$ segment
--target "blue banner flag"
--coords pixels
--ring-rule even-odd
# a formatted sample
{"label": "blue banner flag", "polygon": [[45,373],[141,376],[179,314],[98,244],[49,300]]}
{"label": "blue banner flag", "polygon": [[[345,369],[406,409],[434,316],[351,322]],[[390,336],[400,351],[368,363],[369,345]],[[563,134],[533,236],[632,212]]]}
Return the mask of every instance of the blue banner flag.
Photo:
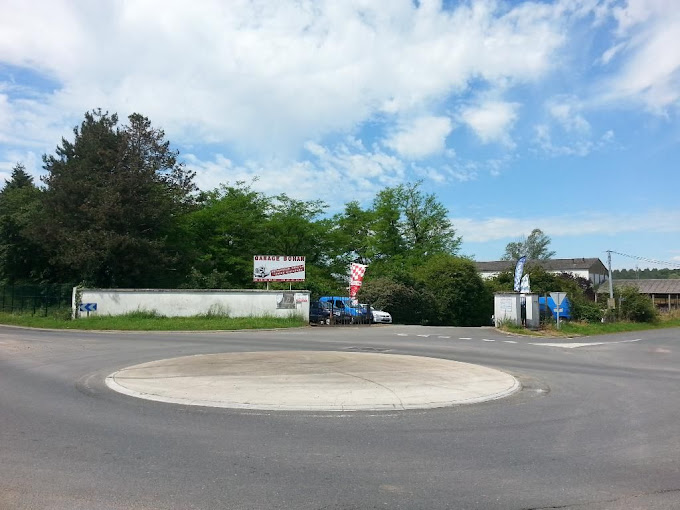
{"label": "blue banner flag", "polygon": [[521,281],[523,273],[523,269],[526,261],[527,256],[523,256],[518,259],[516,264],[514,278],[514,291],[519,292],[521,288]]}

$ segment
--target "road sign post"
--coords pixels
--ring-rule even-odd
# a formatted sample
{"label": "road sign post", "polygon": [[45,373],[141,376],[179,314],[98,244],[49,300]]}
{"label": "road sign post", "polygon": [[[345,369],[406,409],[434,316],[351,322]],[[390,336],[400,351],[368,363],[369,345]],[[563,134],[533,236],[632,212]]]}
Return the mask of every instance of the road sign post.
{"label": "road sign post", "polygon": [[87,313],[87,317],[89,317],[90,312],[94,312],[97,311],[97,303],[81,303],[79,306],[79,311],[81,312],[85,312]]}
{"label": "road sign post", "polygon": [[551,292],[550,295],[554,302],[556,306],[553,310],[555,311],[556,315],[556,324],[558,331],[560,328],[560,312],[564,311],[560,306],[565,298],[567,293],[563,292]]}

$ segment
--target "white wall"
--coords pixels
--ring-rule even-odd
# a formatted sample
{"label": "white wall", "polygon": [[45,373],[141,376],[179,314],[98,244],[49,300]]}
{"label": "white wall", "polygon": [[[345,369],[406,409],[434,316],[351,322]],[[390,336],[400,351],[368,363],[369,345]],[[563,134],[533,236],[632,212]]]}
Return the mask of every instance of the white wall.
{"label": "white wall", "polygon": [[494,319],[495,327],[498,327],[501,323],[506,321],[517,325],[521,325],[521,297],[519,293],[496,293],[494,296]]}
{"label": "white wall", "polygon": [[[81,289],[80,303],[96,303],[97,311],[89,314],[108,315],[119,315],[140,310],[145,311],[153,311],[166,316],[192,316],[201,314],[223,312],[231,317],[262,316],[286,317],[292,315],[299,315],[309,321],[309,291],[303,290],[296,291],[236,290],[176,290],[154,289]],[[295,308],[280,308],[284,293],[293,298],[290,304]],[[76,288],[74,288],[72,306],[76,317]],[[79,316],[86,316],[88,312],[80,312]]]}

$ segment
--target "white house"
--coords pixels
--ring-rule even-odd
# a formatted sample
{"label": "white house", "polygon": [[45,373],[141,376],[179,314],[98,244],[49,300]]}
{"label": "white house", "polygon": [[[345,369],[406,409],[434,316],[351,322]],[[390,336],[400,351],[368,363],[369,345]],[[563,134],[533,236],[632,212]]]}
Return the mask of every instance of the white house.
{"label": "white house", "polygon": [[[541,267],[547,272],[556,274],[565,273],[569,273],[576,277],[581,277],[589,280],[596,286],[607,280],[608,270],[599,258],[572,258],[568,259],[527,260],[526,266],[536,265]],[[475,262],[477,270],[484,279],[492,278],[505,271],[514,271],[516,261],[501,261]]]}

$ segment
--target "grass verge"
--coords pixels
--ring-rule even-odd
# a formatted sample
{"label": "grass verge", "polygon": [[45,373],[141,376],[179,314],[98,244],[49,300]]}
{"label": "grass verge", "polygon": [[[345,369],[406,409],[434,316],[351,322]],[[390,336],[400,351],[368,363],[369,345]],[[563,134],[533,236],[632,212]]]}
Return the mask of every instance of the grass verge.
{"label": "grass verge", "polygon": [[560,326],[560,330],[556,330],[555,324],[550,324],[537,331],[533,331],[517,326],[511,324],[503,325],[497,329],[511,333],[532,336],[567,337],[604,335],[607,334],[638,331],[680,327],[680,318],[663,318],[655,322],[651,323],[618,322],[610,323],[561,322]]}
{"label": "grass verge", "polygon": [[135,312],[130,314],[119,316],[96,316],[74,320],[56,317],[43,317],[27,315],[0,313],[0,324],[52,329],[93,330],[152,331],[197,331],[220,330],[264,329],[300,327],[308,324],[299,317],[280,318],[276,317],[250,317],[234,318],[210,315],[190,317],[165,317],[150,313]]}

